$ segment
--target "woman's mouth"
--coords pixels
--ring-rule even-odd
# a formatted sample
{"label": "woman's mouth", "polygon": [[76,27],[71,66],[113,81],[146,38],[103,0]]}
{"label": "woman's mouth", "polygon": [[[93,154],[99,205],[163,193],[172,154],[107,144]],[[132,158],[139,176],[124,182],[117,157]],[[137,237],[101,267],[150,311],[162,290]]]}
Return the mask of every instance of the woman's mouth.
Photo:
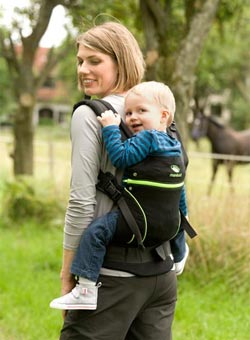
{"label": "woman's mouth", "polygon": [[91,85],[94,81],[95,80],[89,79],[83,79],[82,82],[84,86],[86,86]]}

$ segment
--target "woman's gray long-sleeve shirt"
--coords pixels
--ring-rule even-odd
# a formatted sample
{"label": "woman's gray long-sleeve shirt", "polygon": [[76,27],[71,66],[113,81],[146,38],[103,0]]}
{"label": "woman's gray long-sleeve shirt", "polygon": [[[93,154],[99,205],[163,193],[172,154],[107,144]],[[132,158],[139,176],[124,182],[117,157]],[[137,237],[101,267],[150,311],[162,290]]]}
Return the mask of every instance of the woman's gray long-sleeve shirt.
{"label": "woman's gray long-sleeve shirt", "polygon": [[[65,249],[74,250],[78,247],[81,237],[84,231],[93,219],[103,215],[108,212],[113,208],[113,202],[104,194],[96,190],[97,177],[101,168],[104,172],[108,171],[114,174],[117,171],[109,159],[102,139],[101,124],[97,121],[96,114],[88,106],[84,105],[77,108],[72,116],[71,129],[72,155],[71,153],[71,174],[70,193],[68,205],[65,218],[64,237],[63,245]],[[124,97],[119,95],[112,95],[102,98],[109,102],[123,118],[124,113]],[[122,174],[117,174],[119,178]]]}

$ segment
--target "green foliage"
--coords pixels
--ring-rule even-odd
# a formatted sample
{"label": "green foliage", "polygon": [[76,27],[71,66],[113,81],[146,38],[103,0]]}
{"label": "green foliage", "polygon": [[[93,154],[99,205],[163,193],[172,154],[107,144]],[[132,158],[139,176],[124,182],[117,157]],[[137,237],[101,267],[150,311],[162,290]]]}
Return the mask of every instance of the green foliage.
{"label": "green foliage", "polygon": [[235,91],[230,102],[230,106],[233,114],[232,113],[232,118],[231,122],[235,129],[238,130],[242,130],[248,128],[250,128],[250,121],[249,106],[249,102],[242,97],[239,93],[238,91]]}
{"label": "green foliage", "polygon": [[42,187],[37,188],[39,184],[35,184],[30,178],[18,177],[15,180],[7,181],[2,184],[2,208],[0,213],[2,217],[2,222],[11,225],[16,222],[20,223],[20,222],[32,219],[42,224],[47,224],[48,222],[52,224],[57,224],[62,222],[63,214],[63,208],[58,199],[55,192],[54,193],[42,183]]}
{"label": "green foliage", "polygon": [[12,92],[11,85],[10,76],[8,70],[7,65],[4,59],[0,57],[0,75],[1,73],[0,82],[0,89],[1,87],[0,96],[0,103],[1,107],[0,114],[0,122],[5,122],[9,121],[8,117],[14,114],[16,107],[13,91]]}
{"label": "green foliage", "polygon": [[199,98],[206,98],[211,94],[222,94],[226,89],[230,91],[230,99],[226,105],[230,110],[232,114],[232,118],[231,123],[234,128],[239,129],[249,128],[249,92],[249,61],[250,55],[248,45],[250,33],[250,26],[245,23],[249,23],[250,11],[245,0],[236,0],[230,2],[226,1],[222,1],[219,10],[215,24],[209,35],[202,53],[197,71],[196,93]]}

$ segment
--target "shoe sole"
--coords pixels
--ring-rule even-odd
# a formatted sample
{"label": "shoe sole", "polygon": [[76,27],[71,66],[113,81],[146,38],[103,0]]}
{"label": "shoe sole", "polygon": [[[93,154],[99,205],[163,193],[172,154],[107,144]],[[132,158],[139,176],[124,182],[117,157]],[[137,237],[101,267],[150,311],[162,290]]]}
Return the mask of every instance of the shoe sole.
{"label": "shoe sole", "polygon": [[79,305],[81,304],[73,305],[74,304],[70,305],[56,304],[50,304],[50,308],[58,309],[63,310],[96,310],[97,307],[92,305]]}

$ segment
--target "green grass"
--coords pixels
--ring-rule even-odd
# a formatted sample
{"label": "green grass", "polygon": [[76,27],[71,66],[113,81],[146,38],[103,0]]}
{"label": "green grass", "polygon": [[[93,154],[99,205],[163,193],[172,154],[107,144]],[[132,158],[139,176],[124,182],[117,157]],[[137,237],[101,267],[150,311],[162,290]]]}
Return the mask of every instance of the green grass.
{"label": "green grass", "polygon": [[[61,259],[62,230],[55,228],[44,228],[30,222],[7,230],[1,225],[0,262],[1,271],[0,286],[0,340],[57,340],[62,321],[60,311],[50,309],[48,305],[51,299],[59,295],[60,287],[59,275]],[[250,331],[249,318],[250,312],[249,293],[247,289],[242,290],[230,285],[227,273],[214,268],[214,272],[211,276],[200,267],[194,272],[188,263],[185,273],[178,278],[179,293],[173,330],[174,340],[248,340]],[[189,261],[192,262],[192,253]]]}
{"label": "green grass", "polygon": [[0,339],[3,340],[50,340],[58,338],[61,321],[61,316],[60,311],[56,313],[49,308],[49,301],[60,293],[60,283],[59,278],[62,237],[62,230],[54,228],[43,229],[38,225],[28,223],[23,225],[15,226],[11,229],[7,230],[1,226],[0,261],[1,272],[0,285]]}
{"label": "green grass", "polygon": [[210,279],[206,272],[204,275],[207,278],[206,283],[195,280],[193,275],[190,275],[187,271],[183,276],[179,278],[179,296],[173,330],[173,340],[180,340],[186,339],[191,340],[249,340],[250,328],[250,322],[249,318],[250,312],[250,300],[249,291],[244,293],[233,287],[225,280],[225,276],[221,273],[217,273],[216,280]]}
{"label": "green grass", "polygon": [[[187,177],[187,190],[190,220],[200,235],[193,240],[189,240],[190,256],[184,274],[178,278],[178,300],[173,329],[173,340],[250,340],[250,327],[250,182],[250,165],[236,166],[234,174],[234,191],[227,183],[225,168],[220,168],[211,196],[206,195],[211,174],[211,161],[207,159],[190,158],[190,162]],[[28,219],[23,223],[4,224],[4,219],[0,219],[0,340],[58,340],[62,319],[60,311],[49,309],[49,301],[60,294],[60,284],[59,275],[61,263],[63,228],[63,216],[58,216],[59,224],[50,221],[46,224]],[[70,149],[68,137],[64,138],[57,132],[54,140],[64,143],[54,145],[54,161],[52,169],[45,160],[48,155],[48,144],[37,144],[36,149],[36,161],[34,181],[42,195],[48,194],[48,186],[52,186],[51,195],[54,195],[66,205],[69,184],[70,168]],[[7,145],[0,143],[0,208],[2,196],[2,181],[11,177],[11,161],[8,157]],[[36,141],[45,141],[49,131],[41,128]]]}

